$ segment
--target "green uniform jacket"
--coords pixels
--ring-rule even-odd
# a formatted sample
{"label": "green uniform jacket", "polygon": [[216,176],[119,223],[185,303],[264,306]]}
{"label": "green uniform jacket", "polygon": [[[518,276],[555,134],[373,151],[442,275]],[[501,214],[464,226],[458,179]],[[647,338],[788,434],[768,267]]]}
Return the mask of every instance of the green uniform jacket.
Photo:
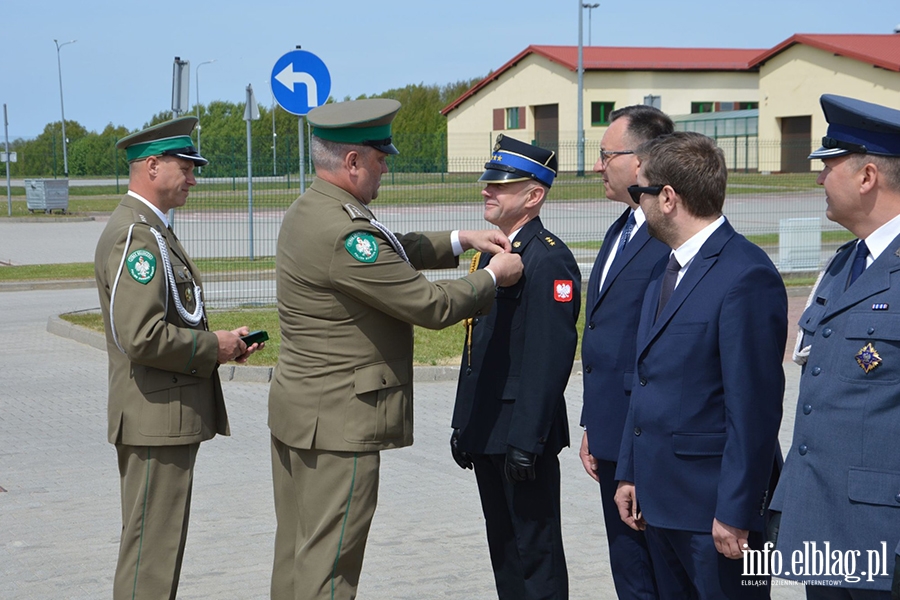
{"label": "green uniform jacket", "polygon": [[[449,232],[405,235],[399,239],[413,266],[403,260],[384,235],[368,221],[369,210],[345,190],[317,178],[308,190],[288,208],[280,231],[276,256],[277,297],[282,337],[281,349],[269,395],[269,426],[275,438],[294,448],[334,451],[371,451],[408,446],[413,442],[412,378],[413,324],[436,330],[489,310],[493,301],[494,285],[491,275],[483,270],[454,281],[430,282],[418,269],[450,268],[459,265],[453,254]],[[348,237],[377,242],[377,253],[354,257],[345,246]],[[360,214],[352,217],[345,205],[351,205]]]}
{"label": "green uniform jacket", "polygon": [[[207,330],[205,318],[194,328],[182,320],[175,307],[171,290],[166,298],[165,270],[157,241],[150,228],[154,228],[165,236],[178,293],[186,311],[193,312],[195,304],[193,281],[202,286],[197,269],[172,232],[167,229],[152,210],[136,198],[126,195],[113,213],[98,242],[95,254],[95,274],[104,322],[109,363],[108,436],[110,443],[143,446],[192,444],[212,438],[216,433],[229,435],[229,426],[217,366],[218,342],[215,334]],[[143,283],[131,274],[133,262],[128,259],[143,254],[150,267],[141,269]],[[118,340],[125,352],[120,351],[113,337],[113,322]],[[131,224],[135,224],[128,249],[126,243]],[[110,315],[111,299],[115,313]]]}

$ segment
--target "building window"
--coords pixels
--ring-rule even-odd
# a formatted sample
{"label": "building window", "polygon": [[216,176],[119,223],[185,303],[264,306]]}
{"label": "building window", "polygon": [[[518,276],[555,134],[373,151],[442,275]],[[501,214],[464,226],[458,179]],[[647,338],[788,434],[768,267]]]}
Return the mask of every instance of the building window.
{"label": "building window", "polygon": [[506,108],[506,129],[520,129],[520,122],[519,107],[513,108]]}
{"label": "building window", "polygon": [[605,126],[609,125],[609,114],[614,111],[615,102],[591,102],[591,126]]}
{"label": "building window", "polygon": [[758,109],[759,107],[759,102],[736,102],[737,110],[741,110]]}
{"label": "building window", "polygon": [[705,113],[709,113],[713,112],[713,102],[691,102],[691,114]]}

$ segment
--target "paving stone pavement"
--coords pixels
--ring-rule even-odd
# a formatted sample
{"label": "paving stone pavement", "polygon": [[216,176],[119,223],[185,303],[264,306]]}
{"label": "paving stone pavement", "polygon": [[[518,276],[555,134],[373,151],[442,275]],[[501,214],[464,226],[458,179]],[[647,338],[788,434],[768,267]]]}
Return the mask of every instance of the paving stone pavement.
{"label": "paving stone pavement", "polygon": [[[89,289],[0,293],[0,334],[5,341],[0,356],[0,489],[0,564],[0,599],[93,599],[110,597],[121,523],[115,450],[106,440],[106,356],[102,351],[46,331],[49,316],[97,306],[96,292]],[[379,506],[374,519],[360,585],[360,597],[367,600],[478,599],[495,597],[477,490],[472,472],[459,469],[451,459],[447,440],[455,385],[454,381],[416,384],[416,443],[410,448],[383,452]],[[266,426],[267,384],[229,382],[224,385],[233,434],[203,444],[196,465],[192,516],[179,594],[180,599],[267,599],[275,522],[272,501],[268,430]],[[584,473],[574,447],[561,452],[563,525],[572,599],[614,599],[597,487]],[[574,443],[580,441],[581,376],[576,373],[571,380],[566,396]],[[789,378],[782,443],[786,447],[793,423],[798,367],[785,365]],[[804,597],[800,586],[774,586],[774,598],[789,599]]]}

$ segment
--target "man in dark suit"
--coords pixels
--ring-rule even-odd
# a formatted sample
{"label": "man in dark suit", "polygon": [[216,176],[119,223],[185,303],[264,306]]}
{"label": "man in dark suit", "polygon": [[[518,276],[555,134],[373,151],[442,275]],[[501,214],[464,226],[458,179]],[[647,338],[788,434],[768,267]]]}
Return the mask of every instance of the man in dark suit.
{"label": "man in dark suit", "polygon": [[[570,444],[564,393],[571,372],[577,340],[576,323],[580,307],[580,272],[569,248],[543,227],[538,215],[556,175],[557,163],[555,153],[501,135],[483,175],[484,218],[510,237],[513,253],[520,254],[525,272],[516,285],[498,288],[492,313],[469,322],[452,422],[451,451],[456,462],[465,469],[474,467],[485,517],[490,554],[500,600],[568,599],[568,580],[561,534],[559,450]],[[483,268],[489,257],[484,255],[476,264]]]}
{"label": "man in dark suit", "polygon": [[599,483],[612,573],[618,598],[652,600],[658,595],[644,535],[621,522],[614,500],[616,489],[615,471],[631,390],[635,357],[635,341],[641,304],[654,265],[669,252],[669,247],[648,234],[643,212],[628,192],[628,187],[636,183],[639,163],[634,151],[641,143],[673,131],[672,120],[656,108],[635,104],[610,113],[610,124],[601,140],[601,153],[593,169],[602,175],[606,198],[627,205],[626,210],[609,227],[592,269],[588,286],[585,324],[582,341],[584,399],[581,421],[584,430],[580,454],[586,473]]}
{"label": "man in dark suit", "polygon": [[765,252],[734,231],[722,214],[727,175],[724,155],[711,138],[692,132],[678,132],[646,142],[637,150],[641,165],[632,194],[645,212],[650,233],[673,249],[669,259],[658,262],[644,298],[638,330],[635,380],[616,473],[619,483],[616,500],[622,520],[634,528],[644,528],[661,598],[769,598],[769,579],[742,578],[743,550],[761,548],[771,475],[780,455],[777,436],[781,420],[784,385],[782,362],[786,337],[787,298],[782,279]]}
{"label": "man in dark suit", "polygon": [[[800,321],[800,338],[794,360],[803,365],[792,444],[771,507],[781,514],[775,549],[785,560],[799,551],[806,561],[814,548],[831,565],[834,552],[841,552],[840,566],[823,573],[822,564],[804,564],[804,571],[783,567],[780,576],[820,582],[806,587],[807,598],[818,600],[890,600],[893,579],[894,598],[900,597],[896,551],[900,537],[900,387],[900,166],[900,111],[847,97],[823,95],[820,101],[829,126],[821,147],[809,156],[823,160],[824,168],[816,181],[826,190],[826,216],[858,237],[840,248],[825,270]],[[855,556],[855,568],[846,559]]]}

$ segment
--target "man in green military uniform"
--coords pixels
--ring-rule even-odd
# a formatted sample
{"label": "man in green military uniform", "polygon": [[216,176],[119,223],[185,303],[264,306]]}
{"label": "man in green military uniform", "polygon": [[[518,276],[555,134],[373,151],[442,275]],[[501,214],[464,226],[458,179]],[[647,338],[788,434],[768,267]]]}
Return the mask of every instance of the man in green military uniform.
{"label": "man in green military uniform", "polygon": [[[278,240],[276,259],[277,295],[283,342],[269,395],[269,425],[272,435],[273,479],[277,525],[272,585],[272,599],[355,598],[365,545],[377,498],[380,450],[408,446],[413,442],[412,378],[413,324],[438,329],[490,310],[496,286],[513,285],[522,274],[521,258],[511,253],[508,239],[499,230],[413,233],[398,237],[375,219],[368,205],[377,197],[381,176],[387,172],[386,156],[398,153],[391,140],[391,123],[401,105],[396,100],[378,99],[329,104],[312,110],[307,117],[313,128],[311,150],[317,177],[309,189],[287,210]],[[430,282],[419,269],[451,268],[458,264],[458,255],[472,247],[495,255],[487,268],[455,281]]]}
{"label": "man in green military uniform", "polygon": [[166,211],[185,205],[190,187],[196,184],[192,169],[208,162],[197,153],[189,135],[198,119],[187,117],[156,125],[118,141],[117,148],[125,150],[130,166],[129,191],[112,214],[98,242],[95,255],[95,274],[105,328],[109,365],[108,438],[116,446],[120,476],[123,526],[114,586],[114,598],[167,599],[176,595],[188,525],[194,464],[199,443],[220,434],[230,435],[217,366],[230,360],[245,361],[259,346],[246,346],[239,337],[250,332],[245,326],[233,331],[208,331],[199,272],[167,223]]}

